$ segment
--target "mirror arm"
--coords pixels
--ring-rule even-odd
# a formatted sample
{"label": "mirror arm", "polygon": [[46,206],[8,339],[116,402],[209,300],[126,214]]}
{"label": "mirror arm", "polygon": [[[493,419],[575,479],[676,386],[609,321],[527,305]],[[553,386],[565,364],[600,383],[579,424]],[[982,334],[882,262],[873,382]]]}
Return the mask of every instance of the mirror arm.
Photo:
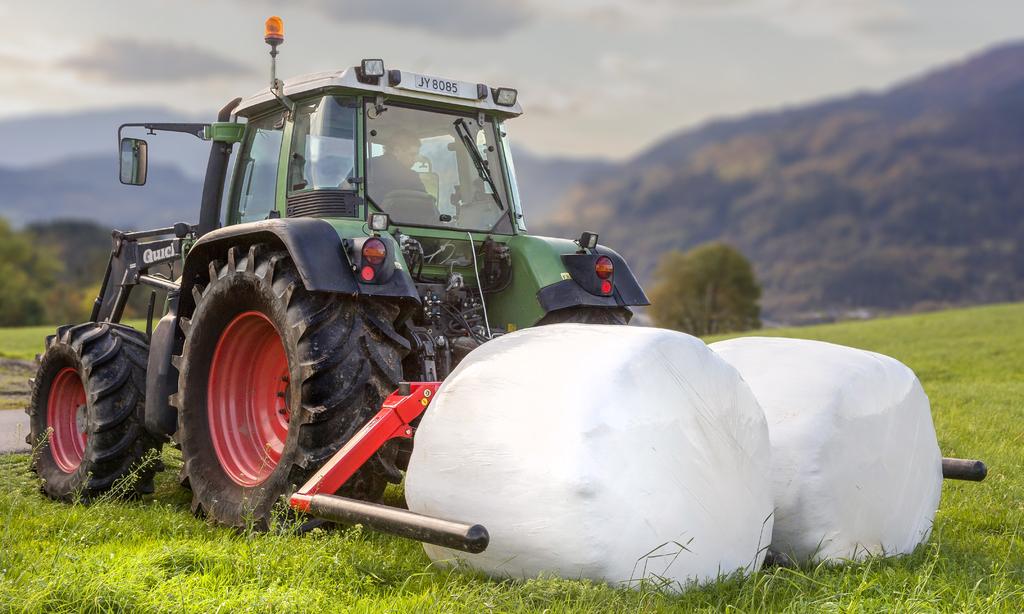
{"label": "mirror arm", "polygon": [[140,127],[148,130],[148,134],[153,135],[157,131],[177,132],[191,134],[202,140],[206,140],[206,131],[210,125],[206,123],[126,123],[119,126],[118,131],[118,143],[122,137],[122,133],[125,128]]}

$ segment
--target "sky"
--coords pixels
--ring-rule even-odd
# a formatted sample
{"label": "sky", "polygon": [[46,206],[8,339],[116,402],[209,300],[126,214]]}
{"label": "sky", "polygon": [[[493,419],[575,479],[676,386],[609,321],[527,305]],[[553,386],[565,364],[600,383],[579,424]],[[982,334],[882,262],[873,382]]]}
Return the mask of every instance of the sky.
{"label": "sky", "polygon": [[622,158],[634,155],[668,134],[716,118],[785,107],[865,90],[883,88],[938,65],[953,62],[1000,43],[1024,39],[1024,1],[992,0],[969,3],[958,0],[424,0],[301,0],[288,2],[265,0],[136,0],[19,2],[0,0],[0,23],[6,24],[0,42],[0,68],[5,90],[0,100],[0,120],[42,112],[69,112],[155,104],[210,119],[232,97],[249,95],[266,86],[269,75],[268,48],[263,41],[263,20],[274,13],[284,18],[286,43],[280,48],[280,77],[353,66],[363,57],[382,57],[388,67],[518,89],[525,114],[509,126],[513,139],[538,154]]}

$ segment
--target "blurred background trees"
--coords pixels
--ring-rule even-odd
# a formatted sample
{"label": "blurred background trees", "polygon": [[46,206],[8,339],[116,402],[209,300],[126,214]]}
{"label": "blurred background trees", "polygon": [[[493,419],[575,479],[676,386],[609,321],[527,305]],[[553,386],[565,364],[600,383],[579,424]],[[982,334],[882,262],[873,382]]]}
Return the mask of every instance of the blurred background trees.
{"label": "blurred background trees", "polygon": [[[111,247],[110,230],[93,222],[70,220],[58,220],[31,224],[21,230],[16,230],[0,216],[0,326],[17,326],[81,322],[88,319],[98,292]],[[141,290],[132,293],[125,317],[140,317],[145,314],[148,292]]]}
{"label": "blurred background trees", "polygon": [[40,324],[49,321],[46,306],[60,267],[54,254],[41,245],[36,244],[26,233],[13,231],[5,220],[0,219],[0,326],[28,324]]}
{"label": "blurred background trees", "polygon": [[718,242],[699,245],[686,253],[676,250],[670,251],[662,257],[655,272],[650,294],[651,304],[649,312],[656,326],[674,329],[698,336],[761,328],[759,303],[761,288],[755,277],[751,264],[744,255],[731,246]]}

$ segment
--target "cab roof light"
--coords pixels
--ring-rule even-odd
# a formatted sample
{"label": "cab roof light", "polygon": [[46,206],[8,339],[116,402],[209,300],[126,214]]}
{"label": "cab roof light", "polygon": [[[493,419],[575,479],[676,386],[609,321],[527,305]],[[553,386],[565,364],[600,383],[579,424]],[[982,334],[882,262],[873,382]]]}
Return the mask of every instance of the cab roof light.
{"label": "cab roof light", "polygon": [[363,59],[360,65],[356,69],[356,74],[357,78],[360,82],[377,85],[386,72],[383,59]]}
{"label": "cab roof light", "polygon": [[597,247],[599,236],[597,233],[586,231],[581,233],[580,237],[577,241],[578,245],[583,249],[593,250]]}
{"label": "cab roof light", "polygon": [[513,106],[516,104],[517,96],[517,90],[512,88],[500,87],[493,91],[493,95],[495,104],[503,106]]}

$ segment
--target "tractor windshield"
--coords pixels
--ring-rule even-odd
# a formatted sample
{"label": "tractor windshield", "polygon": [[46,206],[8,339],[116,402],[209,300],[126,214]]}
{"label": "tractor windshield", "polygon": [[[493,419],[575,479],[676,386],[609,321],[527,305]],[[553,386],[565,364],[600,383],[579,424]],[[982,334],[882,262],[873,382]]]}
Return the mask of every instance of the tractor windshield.
{"label": "tractor windshield", "polygon": [[450,228],[464,230],[510,232],[509,202],[494,123],[489,117],[480,125],[478,118],[461,114],[393,106],[379,111],[374,102],[366,105],[367,127],[367,193],[373,204],[390,215],[395,224]]}

